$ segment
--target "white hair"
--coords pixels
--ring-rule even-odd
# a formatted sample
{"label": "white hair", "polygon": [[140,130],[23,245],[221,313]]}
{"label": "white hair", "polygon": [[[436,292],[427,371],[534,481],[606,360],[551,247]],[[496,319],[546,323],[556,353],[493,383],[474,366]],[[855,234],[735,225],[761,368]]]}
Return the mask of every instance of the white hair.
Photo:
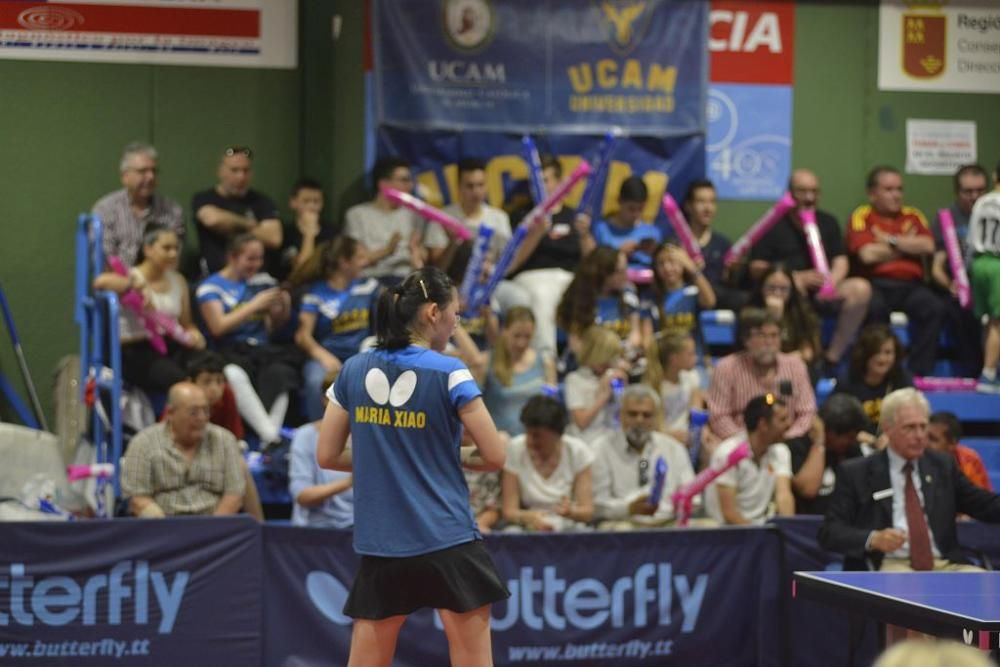
{"label": "white hair", "polygon": [[896,414],[900,408],[908,406],[919,408],[926,414],[930,415],[930,404],[922,392],[910,387],[896,390],[888,394],[882,401],[880,411],[880,427],[883,431],[895,424]]}
{"label": "white hair", "polygon": [[128,169],[131,158],[135,155],[145,155],[154,160],[158,159],[158,154],[156,150],[152,145],[138,141],[134,141],[127,144],[124,149],[120,163],[120,173],[124,173]]}
{"label": "white hair", "polygon": [[662,407],[659,396],[653,388],[647,384],[641,383],[630,384],[625,387],[622,396],[622,405],[628,401],[633,400],[651,400],[656,408],[658,414]]}

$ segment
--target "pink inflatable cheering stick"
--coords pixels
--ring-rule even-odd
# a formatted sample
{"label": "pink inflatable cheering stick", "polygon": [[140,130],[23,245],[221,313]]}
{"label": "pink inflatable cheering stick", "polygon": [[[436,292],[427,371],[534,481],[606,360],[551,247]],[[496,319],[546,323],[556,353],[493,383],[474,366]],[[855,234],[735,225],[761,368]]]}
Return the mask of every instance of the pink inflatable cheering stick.
{"label": "pink inflatable cheering stick", "polygon": [[758,221],[754,223],[751,227],[727,252],[723,259],[725,265],[730,266],[740,261],[749,251],[787,212],[795,207],[795,201],[787,191]]}
{"label": "pink inflatable cheering stick", "polygon": [[[167,347],[163,336],[168,335],[179,343],[188,347],[192,346],[194,342],[192,335],[175,319],[164,313],[146,308],[142,295],[136,289],[129,289],[119,297],[121,304],[136,314],[144,328],[148,332],[150,345],[161,355],[166,355]],[[111,269],[116,273],[123,276],[128,275],[128,271],[120,259],[114,256],[108,256],[107,261]]]}
{"label": "pink inflatable cheering stick", "polygon": [[836,289],[832,281],[825,250],[816,221],[816,214],[814,209],[807,209],[800,212],[800,217],[807,244],[814,268],[823,276],[824,281],[818,292],[818,297],[822,299],[831,299],[836,297]]}
{"label": "pink inflatable cheering stick", "polygon": [[913,380],[913,384],[916,389],[926,392],[946,392],[975,391],[977,383],[975,379],[969,378],[951,377],[914,376]]}
{"label": "pink inflatable cheering stick", "polygon": [[951,272],[957,288],[957,295],[960,305],[964,308],[969,308],[971,304],[971,290],[968,277],[962,256],[951,211],[947,209],[940,209],[938,213],[942,234]]}
{"label": "pink inflatable cheering stick", "polygon": [[445,230],[450,232],[464,242],[472,238],[472,233],[459,221],[455,218],[411,195],[387,186],[383,186],[380,191],[392,202],[412,210],[422,217],[440,224]]}
{"label": "pink inflatable cheering stick", "polygon": [[114,465],[110,463],[97,463],[93,464],[71,464],[67,466],[67,471],[68,481],[73,482],[78,480],[91,478],[106,479],[114,476]]}
{"label": "pink inflatable cheering stick", "polygon": [[629,267],[627,271],[628,280],[634,284],[650,284],[653,280],[653,270],[646,268],[633,268]]}
{"label": "pink inflatable cheering stick", "polygon": [[662,206],[667,218],[686,253],[697,264],[704,265],[704,259],[700,247],[691,230],[689,224],[686,220],[673,197],[668,193],[663,196]]}
{"label": "pink inflatable cheering stick", "polygon": [[735,448],[722,463],[711,466],[703,470],[689,482],[678,489],[672,496],[676,521],[678,526],[686,526],[690,517],[693,500],[715,479],[737,465],[742,460],[749,457],[751,453],[749,443],[745,441]]}

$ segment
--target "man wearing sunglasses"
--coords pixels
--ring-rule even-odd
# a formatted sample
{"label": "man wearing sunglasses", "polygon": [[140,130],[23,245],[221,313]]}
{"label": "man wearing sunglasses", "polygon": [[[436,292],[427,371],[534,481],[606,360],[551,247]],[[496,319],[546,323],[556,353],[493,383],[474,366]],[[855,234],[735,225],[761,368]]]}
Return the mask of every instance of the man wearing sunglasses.
{"label": "man wearing sunglasses", "polygon": [[[625,388],[621,401],[620,418],[621,429],[604,435],[593,444],[596,457],[593,467],[593,491],[595,503],[595,515],[605,529],[631,529],[635,524],[646,525],[662,524],[674,517],[670,497],[677,488],[693,479],[694,473],[687,450],[673,438],[656,430],[662,421],[661,402],[655,391],[646,384],[632,384]],[[658,505],[651,504],[650,499],[656,463],[661,456],[667,464],[667,470],[662,497]]]}
{"label": "man wearing sunglasses", "polygon": [[[243,146],[230,146],[223,151],[217,171],[217,183],[213,188],[195,194],[192,201],[192,207],[199,239],[201,254],[201,271],[205,276],[223,269],[226,262],[226,247],[229,240],[240,233],[250,232],[260,239],[268,251],[278,251],[282,242],[282,227],[277,207],[269,197],[251,188],[253,169],[253,155],[251,149]],[[266,267],[269,272],[274,269],[272,265],[276,258]]]}

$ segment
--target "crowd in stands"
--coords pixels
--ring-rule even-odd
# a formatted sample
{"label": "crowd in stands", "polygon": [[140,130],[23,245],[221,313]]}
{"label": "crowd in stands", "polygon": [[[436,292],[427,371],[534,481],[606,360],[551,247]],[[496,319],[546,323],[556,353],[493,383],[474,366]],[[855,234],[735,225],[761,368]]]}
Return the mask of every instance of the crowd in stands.
{"label": "crowd in stands", "polygon": [[[904,203],[902,173],[884,165],[870,170],[866,199],[842,226],[819,206],[819,178],[807,168],[794,170],[788,187],[796,205],[753,247],[746,261],[728,267],[722,259],[732,242],[715,230],[716,192],[710,180],[693,181],[681,203],[702,257],[690,258],[668,226],[641,219],[650,193],[639,176],[622,182],[615,212],[594,219],[560,204],[543,224],[535,224],[491,298],[477,312],[463,312],[451,349],[471,370],[497,427],[511,438],[503,474],[467,473],[472,506],[481,530],[575,530],[668,524],[674,517],[669,495],[707,465],[720,465],[744,441],[752,452],[705,491],[702,513],[719,523],[760,523],[773,514],[824,513],[829,507],[839,463],[893,447],[883,400],[935,370],[942,330],[952,339],[957,370],[978,380],[978,390],[1000,394],[1000,239],[1000,182],[991,194],[985,169],[971,164],[956,172],[952,212],[971,277],[975,309],[962,309],[946,258],[940,224]],[[322,189],[309,178],[294,183],[288,205],[295,219],[283,223],[273,199],[252,188],[253,153],[240,145],[221,151],[215,185],[195,195],[190,206],[200,252],[184,278],[177,270],[185,231],[183,208],[157,191],[157,152],[147,144],[129,144],[120,162],[122,189],[103,197],[93,206],[104,222],[104,252],[127,268],[98,276],[94,288],[139,293],[148,307],[174,317],[185,334],[169,339],[165,353],[154,350],[142,322],[126,311],[121,320],[124,381],[159,405],[166,398],[166,420],[135,435],[125,455],[121,482],[134,514],[259,512],[237,442],[272,449],[291,439],[290,484],[296,524],[343,527],[352,525],[351,476],[319,469],[314,456],[325,391],[345,361],[365,348],[379,293],[423,266],[437,266],[461,284],[471,255],[471,243],[385,198],[382,186],[413,193],[415,177],[406,160],[381,160],[372,171],[373,198],[348,210],[341,228],[324,218]],[[484,224],[494,230],[482,274],[472,278],[484,285],[527,210],[506,211],[487,204],[485,162],[467,158],[458,163],[456,201],[444,209],[474,233]],[[978,485],[990,485],[973,451],[959,445],[960,427],[952,414],[930,415],[930,441]],[[699,314],[715,308],[736,310],[738,349],[715,359],[700,331]],[[835,294],[820,294],[826,278],[811,262],[799,214],[814,209]],[[660,457],[667,463],[666,492],[658,506],[649,502],[654,466]],[[904,311],[911,325],[908,350],[888,325],[891,311]],[[563,176],[559,160],[547,155],[542,160],[544,186],[551,190]],[[813,385],[825,376],[839,378],[834,395],[818,406]],[[707,410],[708,425],[693,429],[692,410]],[[648,283],[631,282],[629,269],[650,269]]]}

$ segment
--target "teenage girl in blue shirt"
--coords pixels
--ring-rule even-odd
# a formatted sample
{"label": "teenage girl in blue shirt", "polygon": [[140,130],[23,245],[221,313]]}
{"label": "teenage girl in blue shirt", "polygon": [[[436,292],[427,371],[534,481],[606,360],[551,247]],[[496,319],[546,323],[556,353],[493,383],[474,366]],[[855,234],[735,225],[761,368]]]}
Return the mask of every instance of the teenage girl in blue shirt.
{"label": "teenage girl in blue shirt", "polygon": [[[442,354],[458,320],[458,293],[441,270],[428,267],[412,273],[401,284],[380,294],[375,317],[377,348],[351,357],[327,395],[330,400],[321,428],[316,458],[322,467],[353,468],[355,495],[354,549],[363,557],[343,613],[354,618],[350,664],[390,665],[399,631],[408,614],[427,606],[439,611],[449,643],[452,665],[492,665],[489,606],[510,596],[484,547],[469,505],[469,492],[463,476],[461,442],[463,427],[476,445],[479,470],[500,470],[505,462],[505,447],[482,400],[472,375],[460,360]],[[344,450],[349,435],[354,446],[348,456]]]}

